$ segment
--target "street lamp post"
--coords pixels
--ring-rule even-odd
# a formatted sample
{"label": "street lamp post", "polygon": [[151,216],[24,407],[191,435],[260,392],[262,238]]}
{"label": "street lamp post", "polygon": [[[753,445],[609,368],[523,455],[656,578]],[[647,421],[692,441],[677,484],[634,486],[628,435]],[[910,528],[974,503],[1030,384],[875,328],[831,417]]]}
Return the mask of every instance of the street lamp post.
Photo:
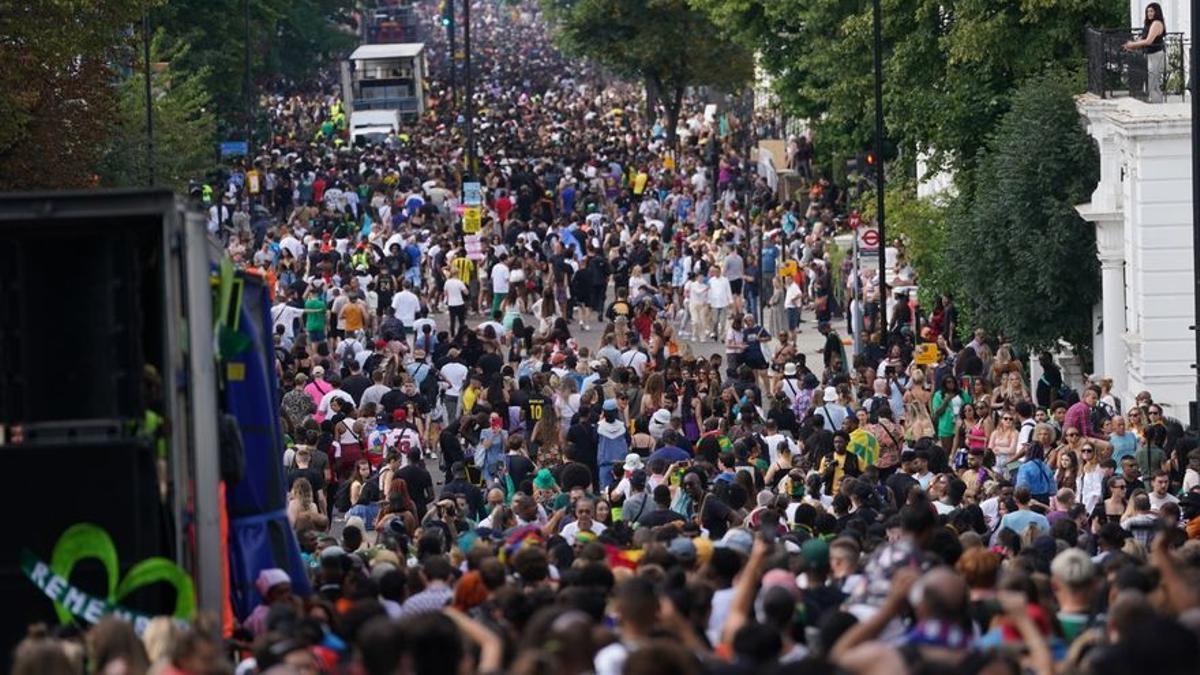
{"label": "street lamp post", "polygon": [[156,175],[152,99],[150,52],[150,23],[148,10],[143,12],[142,36],[143,40],[144,81],[146,136],[147,185],[153,187],[156,180]]}
{"label": "street lamp post", "polygon": [[467,146],[466,150],[467,168],[468,173],[472,178],[476,177],[476,151],[475,144],[474,121],[473,80],[471,57],[472,53],[471,36],[471,0],[463,0],[463,21],[465,100],[465,126]]}
{"label": "street lamp post", "polygon": [[1191,0],[1190,6],[1191,18],[1191,43],[1188,47],[1190,64],[1189,73],[1191,104],[1191,180],[1192,186],[1194,309],[1193,328],[1195,341],[1196,363],[1192,365],[1196,372],[1196,395],[1189,407],[1190,426],[1194,430],[1200,429],[1200,83],[1197,79],[1197,75],[1200,71],[1200,51],[1198,51],[1198,22],[1197,17],[1200,12],[1200,0]]}
{"label": "street lamp post", "polygon": [[881,0],[873,0],[874,48],[875,137],[874,142],[876,161],[875,171],[877,220],[879,239],[878,251],[879,271],[879,294],[881,330],[886,339],[888,327],[886,263],[886,245],[884,203],[884,176],[882,155],[884,130],[882,52]]}

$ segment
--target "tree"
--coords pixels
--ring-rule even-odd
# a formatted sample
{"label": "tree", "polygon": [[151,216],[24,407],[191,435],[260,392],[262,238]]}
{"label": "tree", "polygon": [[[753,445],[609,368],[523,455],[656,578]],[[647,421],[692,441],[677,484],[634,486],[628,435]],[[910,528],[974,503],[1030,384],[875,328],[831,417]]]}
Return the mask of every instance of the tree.
{"label": "tree", "polygon": [[[1126,21],[1127,3],[1117,0],[1024,0],[1018,3],[989,0],[882,0],[886,136],[909,158],[920,152],[931,153],[930,171],[949,169],[957,174],[960,190],[969,191],[974,164],[984,141],[994,130],[1019,83],[1047,69],[1081,76],[1084,65],[1083,26],[1120,26]],[[787,112],[812,122],[821,159],[844,158],[863,150],[873,137],[872,3],[866,0],[690,0],[693,6],[703,9],[726,34],[760,53],[760,65],[775,78],[775,91]]]}
{"label": "tree", "polygon": [[752,79],[753,62],[749,51],[729,38],[723,37],[706,14],[690,7],[685,0],[543,0],[543,7],[554,24],[557,42],[564,51],[589,58],[609,68],[619,75],[645,83],[649,98],[661,96],[666,116],[668,141],[673,147],[676,142],[676,130],[685,91],[688,87],[708,86],[727,91],[734,91]]}
{"label": "tree", "polygon": [[[914,186],[907,181],[889,186],[885,192],[886,233],[889,239],[899,238],[904,242],[906,258],[912,266],[919,284],[920,304],[928,308],[939,294],[955,292],[954,280],[947,272],[946,255],[952,206],[932,198],[917,198]],[[875,219],[875,200],[872,192],[861,201],[862,220],[869,223]]]}
{"label": "tree", "polygon": [[139,0],[58,0],[54,2],[7,3],[0,13],[0,117],[0,190],[14,190],[83,187],[92,183],[95,164],[102,152],[107,124],[116,115],[112,65],[127,49],[128,28],[137,21],[145,4]]}
{"label": "tree", "polygon": [[[176,64],[187,59],[187,45],[177,45],[168,50],[164,47],[165,37],[161,30],[152,42],[151,48],[155,178],[156,183],[184,192],[189,180],[203,176],[214,163],[217,124],[209,95],[203,84],[209,74],[204,71],[182,71]],[[102,183],[109,186],[145,186],[148,178],[143,64],[140,58],[135,68],[118,85],[120,114],[110,130],[107,148],[99,170]]]}
{"label": "tree", "polygon": [[1033,78],[1018,89],[978,161],[978,178],[972,193],[961,198],[954,216],[947,247],[947,271],[956,280],[959,291],[955,299],[981,326],[1005,335],[1029,350],[1049,349],[1062,338],[1084,352],[1090,349],[1092,309],[1099,298],[1099,270],[1094,229],[1079,216],[1073,205],[1087,201],[1099,178],[1099,154],[1082,124],[1074,103],[1072,86],[1056,73]]}
{"label": "tree", "polygon": [[249,3],[249,48],[252,95],[249,108],[257,106],[256,94],[269,79],[293,85],[307,83],[357,42],[355,36],[345,29],[349,24],[353,0],[171,0],[152,11],[152,23],[165,31],[168,48],[177,43],[189,45],[184,56],[177,59],[179,71],[204,71],[204,85],[210,94],[224,133],[239,132],[247,122],[245,55],[247,33],[245,3]]}

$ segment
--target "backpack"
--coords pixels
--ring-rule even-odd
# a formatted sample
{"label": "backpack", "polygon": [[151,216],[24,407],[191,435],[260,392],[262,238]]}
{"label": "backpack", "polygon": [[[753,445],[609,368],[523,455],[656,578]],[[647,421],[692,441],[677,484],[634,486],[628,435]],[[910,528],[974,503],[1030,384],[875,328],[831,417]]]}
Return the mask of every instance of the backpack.
{"label": "backpack", "polygon": [[[439,379],[437,373],[433,371],[432,367],[424,363],[420,364],[429,370],[419,386],[419,392],[423,398],[430,407],[435,406],[439,392]],[[417,372],[421,371],[419,366]]]}
{"label": "backpack", "polygon": [[379,477],[381,472],[377,471],[369,475],[362,487],[357,504],[370,504],[379,502],[383,500],[383,495],[381,490]]}
{"label": "backpack", "polygon": [[335,510],[342,513],[346,513],[353,506],[350,502],[350,491],[353,480],[347,480],[339,486],[334,498],[333,503]]}

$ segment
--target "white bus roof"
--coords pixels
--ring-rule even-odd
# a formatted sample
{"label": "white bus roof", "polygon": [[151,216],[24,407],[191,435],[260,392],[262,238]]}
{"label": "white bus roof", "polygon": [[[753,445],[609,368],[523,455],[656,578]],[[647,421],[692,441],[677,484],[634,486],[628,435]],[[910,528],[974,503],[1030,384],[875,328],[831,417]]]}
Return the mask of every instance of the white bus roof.
{"label": "white bus roof", "polygon": [[425,43],[397,43],[395,44],[369,44],[360,46],[351,54],[350,59],[356,61],[363,60],[409,58],[415,57],[423,51]]}

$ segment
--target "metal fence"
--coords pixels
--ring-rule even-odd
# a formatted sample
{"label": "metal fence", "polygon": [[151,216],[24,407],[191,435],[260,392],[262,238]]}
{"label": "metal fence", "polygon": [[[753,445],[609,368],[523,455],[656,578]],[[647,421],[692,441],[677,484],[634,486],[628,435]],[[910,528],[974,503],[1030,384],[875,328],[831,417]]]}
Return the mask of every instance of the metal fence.
{"label": "metal fence", "polygon": [[1086,34],[1088,91],[1103,98],[1131,97],[1148,102],[1182,101],[1186,88],[1185,66],[1188,46],[1182,33],[1165,33],[1163,50],[1149,53],[1144,49],[1125,50],[1125,43],[1140,38],[1141,30],[1136,28],[1118,29],[1102,29],[1088,28]]}

